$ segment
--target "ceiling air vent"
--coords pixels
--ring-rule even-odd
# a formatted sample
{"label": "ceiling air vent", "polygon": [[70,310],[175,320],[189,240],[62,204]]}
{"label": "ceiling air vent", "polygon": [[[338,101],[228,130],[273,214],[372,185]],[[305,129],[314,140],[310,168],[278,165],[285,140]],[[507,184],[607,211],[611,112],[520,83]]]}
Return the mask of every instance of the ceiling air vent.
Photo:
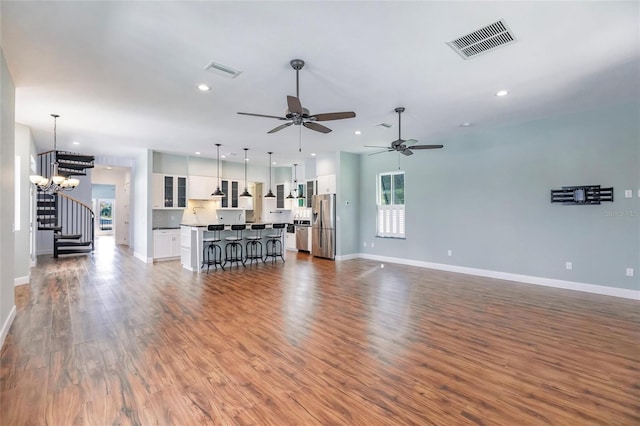
{"label": "ceiling air vent", "polygon": [[496,22],[447,43],[450,47],[464,59],[469,59],[483,53],[491,51],[499,47],[513,43],[517,40],[503,20],[500,20]]}
{"label": "ceiling air vent", "polygon": [[218,63],[212,60],[204,69],[229,78],[234,78],[238,76],[242,71],[237,70],[230,67],[226,65]]}

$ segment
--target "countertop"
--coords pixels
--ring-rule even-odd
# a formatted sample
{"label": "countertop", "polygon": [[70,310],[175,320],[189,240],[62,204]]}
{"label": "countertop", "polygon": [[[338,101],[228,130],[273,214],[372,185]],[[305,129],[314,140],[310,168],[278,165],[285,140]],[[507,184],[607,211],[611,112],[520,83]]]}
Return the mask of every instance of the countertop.
{"label": "countertop", "polygon": [[180,227],[155,227],[151,229],[154,230],[171,230],[180,229]]}
{"label": "countertop", "polygon": [[[199,223],[181,223],[181,226],[196,227],[208,227],[209,223],[205,224]],[[271,222],[267,223],[263,222],[254,222],[252,223],[245,223],[245,224],[249,230],[252,225],[263,225],[270,226],[274,223],[280,223],[278,222]],[[225,226],[229,227],[232,225],[230,224],[225,224]],[[212,223],[210,224],[214,224],[216,223]]]}

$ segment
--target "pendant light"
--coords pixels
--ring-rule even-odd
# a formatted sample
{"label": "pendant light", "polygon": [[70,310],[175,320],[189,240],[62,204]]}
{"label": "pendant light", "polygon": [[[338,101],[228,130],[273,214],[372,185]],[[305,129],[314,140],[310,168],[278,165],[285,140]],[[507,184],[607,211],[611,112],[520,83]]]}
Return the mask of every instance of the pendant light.
{"label": "pendant light", "polygon": [[[289,194],[286,198],[287,199],[295,199],[295,195],[294,197],[293,192],[294,191],[297,183],[297,180],[294,178],[293,184]],[[297,164],[294,164],[294,174],[297,167]]]}
{"label": "pendant light", "polygon": [[245,162],[244,167],[244,176],[245,184],[244,191],[238,196],[241,198],[249,198],[253,196],[248,192],[247,171],[247,164],[248,160],[247,155],[248,148],[244,148],[245,153],[245,157],[244,162]]}
{"label": "pendant light", "polygon": [[54,147],[53,152],[54,160],[51,180],[41,175],[30,175],[29,177],[30,181],[37,186],[38,190],[52,193],[66,190],[69,191],[73,190],[80,183],[79,179],[67,177],[60,175],[58,170],[59,166],[57,158],[57,119],[60,116],[56,114],[50,114],[54,119]]}
{"label": "pendant light", "polygon": [[216,189],[211,195],[213,197],[218,199],[223,197],[226,195],[221,191],[220,186],[220,160],[219,147],[222,145],[218,143],[216,144],[215,144],[217,148],[217,169],[218,185]]}
{"label": "pendant light", "polygon": [[268,193],[263,197],[266,198],[276,198],[276,195],[274,195],[271,188],[272,172],[272,156],[273,152],[268,152],[269,156],[269,188]]}
{"label": "pendant light", "polygon": [[[297,178],[297,169],[298,168],[294,169],[295,178],[296,186],[296,191],[298,191]],[[303,193],[303,191],[302,191],[298,193],[297,198],[298,199],[305,199],[305,197]]]}

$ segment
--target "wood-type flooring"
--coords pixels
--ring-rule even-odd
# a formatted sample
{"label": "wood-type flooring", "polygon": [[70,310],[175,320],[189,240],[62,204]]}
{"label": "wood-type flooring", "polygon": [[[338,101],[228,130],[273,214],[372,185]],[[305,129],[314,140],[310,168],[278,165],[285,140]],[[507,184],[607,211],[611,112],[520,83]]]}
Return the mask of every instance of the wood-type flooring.
{"label": "wood-type flooring", "polygon": [[290,252],[287,261],[198,275],[181,268],[179,260],[145,264],[103,236],[94,255],[55,259],[40,256],[30,284],[16,288],[17,315],[0,354],[0,425],[12,425],[546,425],[640,425],[640,303],[636,301],[419,268],[361,260],[335,262]]}

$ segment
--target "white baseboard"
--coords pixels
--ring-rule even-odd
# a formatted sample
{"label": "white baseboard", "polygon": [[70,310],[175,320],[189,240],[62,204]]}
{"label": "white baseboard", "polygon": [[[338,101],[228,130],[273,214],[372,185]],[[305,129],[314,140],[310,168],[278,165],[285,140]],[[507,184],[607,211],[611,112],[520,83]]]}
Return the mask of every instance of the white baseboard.
{"label": "white baseboard", "polygon": [[139,253],[138,252],[134,252],[134,257],[140,260],[145,263],[153,263],[153,258],[147,258],[143,256]]}
{"label": "white baseboard", "polygon": [[14,286],[18,286],[28,284],[30,283],[30,276],[22,276],[24,277],[19,277],[14,279]]}
{"label": "white baseboard", "polygon": [[335,261],[344,261],[354,259],[358,259],[356,258],[362,257],[361,254],[357,253],[353,253],[353,254],[344,255],[340,256],[335,256]]}
{"label": "white baseboard", "polygon": [[571,290],[624,298],[636,300],[640,300],[640,291],[627,289],[582,283],[548,278],[495,271],[451,265],[406,259],[375,255],[366,253],[359,253],[358,257],[366,259],[400,264],[466,274],[498,279]]}
{"label": "white baseboard", "polygon": [[0,332],[0,349],[2,348],[9,330],[16,315],[16,307],[14,304],[7,318],[4,323],[2,328]]}

